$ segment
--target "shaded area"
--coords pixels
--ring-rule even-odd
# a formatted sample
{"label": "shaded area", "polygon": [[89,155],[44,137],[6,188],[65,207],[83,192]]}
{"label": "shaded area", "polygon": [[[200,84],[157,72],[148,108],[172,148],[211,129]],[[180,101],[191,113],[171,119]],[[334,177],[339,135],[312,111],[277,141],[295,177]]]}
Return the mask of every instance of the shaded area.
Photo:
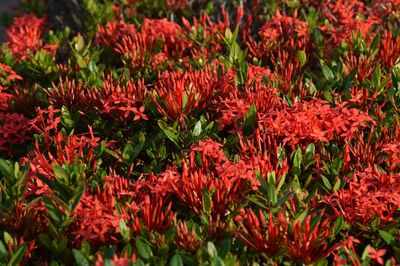
{"label": "shaded area", "polygon": [[[0,1],[0,15],[3,15],[4,12],[8,12],[10,16],[11,15],[13,14],[13,9],[17,6],[19,1],[13,0],[4,0]],[[3,41],[6,36],[6,28],[4,25],[0,24],[0,40]]]}

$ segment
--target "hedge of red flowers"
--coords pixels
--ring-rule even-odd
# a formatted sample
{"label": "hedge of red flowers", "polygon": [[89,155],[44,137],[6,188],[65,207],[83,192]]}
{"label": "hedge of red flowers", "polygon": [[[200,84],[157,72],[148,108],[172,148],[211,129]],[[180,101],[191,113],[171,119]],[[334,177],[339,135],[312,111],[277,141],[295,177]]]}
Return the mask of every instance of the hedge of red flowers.
{"label": "hedge of red flowers", "polygon": [[8,25],[0,56],[0,265],[203,265],[400,265],[400,4],[399,0],[253,1],[192,1],[148,0],[136,1],[88,0],[81,3],[86,17],[79,32],[66,21],[64,27],[55,26],[53,18],[58,15],[48,11],[45,1],[23,1],[11,21],[3,18]]}

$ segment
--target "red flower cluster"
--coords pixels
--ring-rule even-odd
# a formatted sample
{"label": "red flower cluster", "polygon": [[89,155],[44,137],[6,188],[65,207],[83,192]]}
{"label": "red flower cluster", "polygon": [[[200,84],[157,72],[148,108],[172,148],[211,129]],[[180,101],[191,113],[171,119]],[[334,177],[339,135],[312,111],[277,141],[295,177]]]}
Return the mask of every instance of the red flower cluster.
{"label": "red flower cluster", "polygon": [[311,218],[317,218],[310,215],[306,217],[303,222],[289,222],[282,213],[278,213],[275,220],[272,211],[267,219],[261,209],[257,215],[250,209],[246,211],[242,210],[240,215],[236,219],[239,226],[237,232],[238,236],[250,247],[256,251],[265,254],[270,258],[288,248],[288,256],[294,261],[310,264],[329,254],[330,250],[329,243],[329,239],[332,235],[332,228],[329,224],[329,220],[321,221],[320,217],[315,224],[311,225]]}
{"label": "red flower cluster", "polygon": [[343,104],[336,107],[331,107],[329,103],[318,100],[314,100],[310,102],[297,102],[291,107],[283,106],[282,109],[263,115],[260,120],[260,126],[266,130],[270,134],[283,137],[283,143],[287,143],[292,146],[302,143],[329,142],[337,136],[343,141],[352,139],[359,130],[367,126],[369,122],[374,122],[371,118],[357,109],[349,109]]}
{"label": "red flower cluster", "polygon": [[364,224],[369,224],[374,219],[379,218],[382,224],[389,223],[394,221],[394,214],[399,209],[400,197],[399,175],[391,173],[384,172],[376,167],[374,169],[369,168],[362,172],[356,172],[345,180],[348,184],[347,188],[338,191],[328,196],[324,197],[324,201],[332,208],[336,217],[341,215],[350,223],[358,222]]}
{"label": "red flower cluster", "polygon": [[248,44],[252,56],[254,56],[264,60],[274,60],[276,52],[280,52],[284,51],[288,52],[291,56],[295,56],[295,52],[299,50],[308,50],[310,39],[308,33],[308,23],[297,18],[297,11],[291,16],[282,15],[278,9],[274,17],[263,25],[259,30],[258,34],[260,38],[260,41],[256,42],[250,39]]}
{"label": "red flower cluster", "polygon": [[198,111],[202,110],[206,107],[216,90],[217,80],[216,72],[210,67],[208,67],[203,70],[192,70],[187,72],[179,71],[181,70],[164,72],[159,74],[159,81],[155,86],[155,91],[151,92],[150,95],[158,110],[161,114],[172,120],[178,120],[182,122],[191,115]]}
{"label": "red flower cluster", "polygon": [[12,148],[14,145],[18,145],[23,144],[31,139],[29,132],[31,129],[30,120],[22,115],[15,113],[8,114],[4,113],[0,113],[0,150],[10,153],[14,152]]}
{"label": "red flower cluster", "polygon": [[[46,35],[46,18],[30,14],[15,18],[7,33],[9,37],[0,55],[0,170],[0,265],[35,264],[129,265],[133,263],[151,265],[287,264],[330,265],[396,264],[399,257],[400,221],[400,121],[399,116],[400,94],[400,37],[398,32],[400,4],[398,0],[328,0],[322,3],[314,0],[286,1],[220,1],[222,8],[209,0],[199,1],[103,1],[93,0],[81,6],[85,11],[84,32],[54,29]],[[41,7],[24,0],[27,7],[40,13]]]}
{"label": "red flower cluster", "polygon": [[32,14],[27,14],[20,17],[14,19],[13,25],[11,25],[7,30],[7,34],[10,40],[5,44],[7,44],[7,48],[17,60],[25,60],[29,58],[33,55],[40,49],[44,49],[47,53],[52,54],[54,53],[57,46],[48,44],[44,44],[41,38],[44,30],[45,22],[45,18],[39,18]]}

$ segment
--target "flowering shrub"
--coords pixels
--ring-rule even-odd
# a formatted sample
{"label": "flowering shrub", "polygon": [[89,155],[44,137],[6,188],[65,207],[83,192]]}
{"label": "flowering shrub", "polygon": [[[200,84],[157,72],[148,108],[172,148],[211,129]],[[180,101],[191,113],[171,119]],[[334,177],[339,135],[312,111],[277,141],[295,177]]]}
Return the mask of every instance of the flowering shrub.
{"label": "flowering shrub", "polygon": [[61,21],[66,12],[55,7],[57,1],[22,1],[8,25],[0,54],[0,265],[319,265],[400,265],[400,113],[400,33],[399,0],[359,1],[355,0],[299,1],[188,1],[184,0],[72,1],[65,4],[65,9],[78,4],[86,20]]}

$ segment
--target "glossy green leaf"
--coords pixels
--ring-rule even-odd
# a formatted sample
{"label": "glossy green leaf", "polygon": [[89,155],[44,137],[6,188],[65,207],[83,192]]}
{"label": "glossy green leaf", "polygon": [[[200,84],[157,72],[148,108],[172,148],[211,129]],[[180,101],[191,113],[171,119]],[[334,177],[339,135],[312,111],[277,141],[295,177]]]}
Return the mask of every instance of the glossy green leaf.
{"label": "glossy green leaf", "polygon": [[171,258],[169,265],[172,266],[183,266],[183,261],[181,256],[177,253]]}
{"label": "glossy green leaf", "polygon": [[335,237],[342,229],[344,224],[344,221],[343,216],[340,216],[335,220],[334,225],[334,233]]}
{"label": "glossy green leaf", "polygon": [[15,251],[13,251],[10,261],[8,262],[8,266],[12,266],[19,265],[19,264],[22,260],[25,255],[26,250],[27,246],[26,243],[24,243],[18,247]]}
{"label": "glossy green leaf", "polygon": [[334,74],[331,69],[327,66],[325,65],[323,65],[321,66],[322,72],[325,78],[328,82],[332,82],[334,79]]}
{"label": "glossy green leaf", "polygon": [[176,134],[174,130],[167,125],[163,120],[158,120],[158,124],[159,126],[167,137],[169,139],[177,146],[179,147],[181,146],[181,142],[178,135]]}
{"label": "glossy green leaf", "polygon": [[379,234],[382,238],[383,239],[389,244],[393,245],[393,244],[395,241],[395,237],[388,233],[388,232],[382,230],[378,230]]}
{"label": "glossy green leaf", "polygon": [[195,126],[193,130],[193,136],[197,137],[201,134],[202,130],[202,128],[201,121],[198,121]]}
{"label": "glossy green leaf", "polygon": [[75,261],[78,266],[88,266],[90,265],[88,260],[87,259],[79,250],[73,249],[72,251]]}
{"label": "glossy green leaf", "polygon": [[203,211],[208,215],[210,215],[212,206],[212,201],[211,194],[208,190],[204,189],[202,193],[202,199]]}
{"label": "glossy green leaf", "polygon": [[300,50],[298,51],[297,52],[297,56],[299,60],[300,64],[301,67],[305,65],[307,62],[307,58],[306,54],[304,50]]}
{"label": "glossy green leaf", "polygon": [[153,255],[152,250],[148,243],[147,243],[143,240],[142,239],[137,237],[135,241],[136,246],[139,256],[146,260],[150,259]]}
{"label": "glossy green leaf", "polygon": [[251,104],[251,105],[249,109],[244,118],[244,122],[243,133],[247,136],[251,135],[256,127],[256,108],[255,104]]}
{"label": "glossy green leaf", "polygon": [[212,258],[215,258],[217,255],[217,250],[213,242],[209,241],[208,243],[207,241],[207,251],[208,255]]}
{"label": "glossy green leaf", "polygon": [[72,119],[69,111],[66,106],[62,106],[61,111],[61,115],[63,124],[68,128],[73,128],[75,126],[75,122]]}

